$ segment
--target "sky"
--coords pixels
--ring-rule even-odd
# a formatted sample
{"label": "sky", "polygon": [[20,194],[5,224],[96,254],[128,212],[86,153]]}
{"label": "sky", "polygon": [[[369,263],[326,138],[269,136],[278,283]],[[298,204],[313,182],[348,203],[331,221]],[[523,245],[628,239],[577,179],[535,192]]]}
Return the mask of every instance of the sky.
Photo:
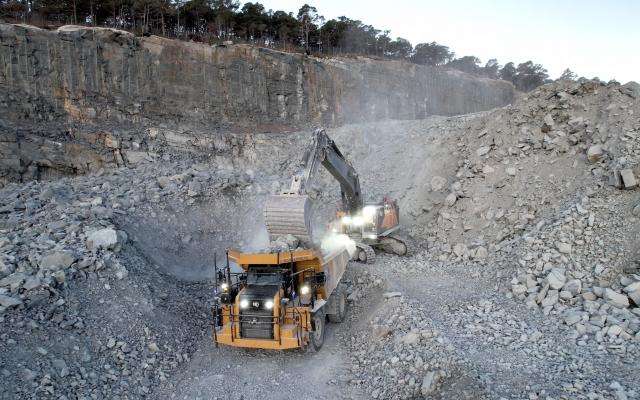
{"label": "sky", "polygon": [[326,19],[336,18],[343,15],[381,29],[391,29],[391,38],[402,37],[414,44],[435,41],[450,47],[458,56],[473,55],[479,57],[483,65],[489,58],[497,58],[501,64],[511,61],[518,63],[531,60],[544,66],[555,79],[567,68],[582,76],[589,78],[597,77],[605,81],[612,79],[625,83],[631,80],[640,81],[640,0],[441,0],[437,1],[425,0],[306,0],[257,0],[268,9],[290,11],[295,13],[305,3],[315,6]]}

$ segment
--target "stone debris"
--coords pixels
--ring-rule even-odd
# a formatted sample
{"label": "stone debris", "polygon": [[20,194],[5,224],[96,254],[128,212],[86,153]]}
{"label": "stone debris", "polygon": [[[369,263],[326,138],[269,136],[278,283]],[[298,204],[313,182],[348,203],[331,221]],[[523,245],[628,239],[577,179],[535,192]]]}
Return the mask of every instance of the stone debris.
{"label": "stone debris", "polygon": [[119,250],[122,243],[126,241],[126,234],[120,233],[120,236],[115,229],[110,228],[106,228],[90,233],[87,238],[87,248],[96,251],[102,249],[115,250]]}
{"label": "stone debris", "polygon": [[293,235],[286,235],[277,238],[271,242],[266,252],[272,252],[279,253],[284,252],[295,251],[303,248],[299,239]]}
{"label": "stone debris", "polygon": [[566,282],[566,278],[564,270],[559,268],[553,268],[550,272],[547,277],[547,281],[551,289],[559,290],[564,286]]}
{"label": "stone debris", "polygon": [[629,307],[629,301],[627,296],[623,294],[617,292],[607,287],[604,291],[604,299],[610,304],[615,307],[622,308]]}
{"label": "stone debris", "polygon": [[70,267],[75,260],[74,256],[70,252],[64,251],[57,251],[46,254],[40,261],[40,267],[44,269],[62,269]]}
{"label": "stone debris", "polygon": [[0,294],[0,306],[6,308],[14,307],[22,304],[23,302],[19,299],[11,296],[5,295]]}
{"label": "stone debris", "polygon": [[594,145],[590,146],[587,152],[587,157],[590,162],[594,163],[599,161],[603,158],[604,154],[604,151],[601,145]]}
{"label": "stone debris", "polygon": [[620,171],[620,175],[622,179],[623,185],[624,183],[624,188],[628,189],[632,189],[638,186],[638,183],[633,171],[630,169],[624,169]]}
{"label": "stone debris", "polygon": [[435,392],[440,378],[440,371],[429,371],[424,377],[421,386],[421,394],[424,396],[429,396]]}

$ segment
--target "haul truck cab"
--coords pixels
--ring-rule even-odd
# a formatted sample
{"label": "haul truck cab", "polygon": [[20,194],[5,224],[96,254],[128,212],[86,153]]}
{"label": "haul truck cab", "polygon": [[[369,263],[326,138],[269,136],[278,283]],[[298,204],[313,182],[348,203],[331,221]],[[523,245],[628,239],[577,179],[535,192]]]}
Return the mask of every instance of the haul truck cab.
{"label": "haul truck cab", "polygon": [[[220,344],[238,347],[268,349],[312,348],[319,351],[324,341],[326,318],[333,322],[342,322],[346,311],[346,295],[340,283],[350,258],[346,248],[327,254],[314,250],[301,250],[277,253],[244,253],[232,250],[227,253],[227,264],[225,270],[216,274],[217,288],[213,311],[214,321],[213,338],[216,345]],[[229,260],[233,261],[243,270],[239,273],[230,273]]]}

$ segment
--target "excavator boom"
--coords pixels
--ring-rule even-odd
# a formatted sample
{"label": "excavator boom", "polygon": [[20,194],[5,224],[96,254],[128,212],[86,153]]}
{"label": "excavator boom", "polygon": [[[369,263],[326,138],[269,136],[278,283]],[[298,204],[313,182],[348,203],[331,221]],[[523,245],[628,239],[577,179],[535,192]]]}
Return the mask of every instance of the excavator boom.
{"label": "excavator boom", "polygon": [[266,226],[271,240],[283,235],[292,234],[307,243],[313,243],[312,220],[312,209],[308,194],[316,175],[319,165],[324,166],[340,184],[344,212],[355,213],[363,207],[363,203],[358,174],[341,153],[335,143],[331,140],[323,129],[316,129],[313,134],[312,140],[305,152],[299,170],[294,174],[289,190],[277,195],[268,196],[264,211]]}

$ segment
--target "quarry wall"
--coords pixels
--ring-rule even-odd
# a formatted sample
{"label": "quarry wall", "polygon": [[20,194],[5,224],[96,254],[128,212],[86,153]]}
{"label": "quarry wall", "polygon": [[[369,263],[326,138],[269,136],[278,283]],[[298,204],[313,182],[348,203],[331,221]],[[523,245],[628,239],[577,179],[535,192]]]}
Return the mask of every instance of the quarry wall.
{"label": "quarry wall", "polygon": [[354,58],[322,59],[245,45],[213,46],[155,37],[137,37],[127,32],[103,28],[65,26],[52,32],[25,25],[0,24],[0,117],[49,120],[60,117],[76,121],[163,119],[171,118],[214,123],[252,126],[275,123],[293,126],[330,125],[387,119],[416,119],[435,114],[451,115],[480,111],[511,103],[514,96],[513,86],[508,82],[477,78],[463,73],[401,62]]}

